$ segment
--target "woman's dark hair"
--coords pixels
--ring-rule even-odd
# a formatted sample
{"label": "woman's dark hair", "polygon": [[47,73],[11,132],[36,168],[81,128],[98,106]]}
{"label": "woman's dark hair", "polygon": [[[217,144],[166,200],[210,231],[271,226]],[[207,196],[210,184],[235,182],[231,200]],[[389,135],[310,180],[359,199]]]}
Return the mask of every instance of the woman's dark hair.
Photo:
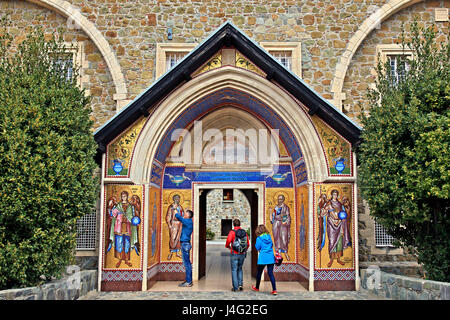
{"label": "woman's dark hair", "polygon": [[265,225],[263,224],[260,225],[259,224],[255,230],[255,233],[256,237],[257,237],[264,233],[269,233],[269,232]]}
{"label": "woman's dark hair", "polygon": [[236,226],[234,227],[239,226],[241,225],[241,224],[239,219],[234,219],[233,222],[233,226]]}

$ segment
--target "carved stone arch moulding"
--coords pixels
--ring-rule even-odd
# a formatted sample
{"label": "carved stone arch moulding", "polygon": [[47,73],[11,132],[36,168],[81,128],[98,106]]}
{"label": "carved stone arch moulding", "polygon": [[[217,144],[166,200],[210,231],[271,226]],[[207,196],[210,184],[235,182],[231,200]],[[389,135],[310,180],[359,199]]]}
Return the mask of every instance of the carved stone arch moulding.
{"label": "carved stone arch moulding", "polygon": [[121,70],[120,65],[111,47],[105,38],[92,22],[87,19],[79,10],[67,1],[61,0],[25,0],[27,1],[57,12],[68,18],[68,23],[84,31],[88,37],[92,40],[99,50],[105,60],[112,77],[117,92],[113,95],[113,99],[118,103],[116,109],[118,110],[125,106],[130,101],[127,100],[128,94],[126,86],[125,79]]}
{"label": "carved stone arch moulding", "polygon": [[173,92],[152,114],[150,119],[142,130],[136,142],[133,159],[130,169],[130,179],[136,183],[146,183],[150,178],[152,164],[155,159],[161,162],[158,148],[163,139],[169,124],[173,122],[187,109],[194,103],[220,90],[237,90],[258,99],[274,111],[287,125],[298,142],[301,151],[301,155],[307,167],[308,180],[323,181],[329,176],[320,140],[309,117],[297,103],[276,86],[262,77],[248,71],[230,67],[224,67],[206,73],[193,79]]}
{"label": "carved stone arch moulding", "polygon": [[372,14],[366,19],[348,42],[347,48],[342,55],[336,67],[335,74],[332,82],[331,91],[333,94],[333,103],[338,109],[342,111],[342,101],[346,99],[345,93],[342,91],[346,74],[349,66],[354,55],[366,37],[385,20],[394,14],[405,8],[417,3],[424,1],[425,0],[390,0]]}

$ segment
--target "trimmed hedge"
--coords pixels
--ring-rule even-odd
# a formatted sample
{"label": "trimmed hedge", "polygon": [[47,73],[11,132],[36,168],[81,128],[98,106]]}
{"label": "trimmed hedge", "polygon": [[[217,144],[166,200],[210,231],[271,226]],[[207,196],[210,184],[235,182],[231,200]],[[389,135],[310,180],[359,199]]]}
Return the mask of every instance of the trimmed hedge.
{"label": "trimmed hedge", "polygon": [[94,177],[96,144],[91,133],[92,122],[89,117],[91,111],[88,107],[90,99],[77,85],[78,70],[74,69],[73,75],[69,75],[69,65],[58,62],[64,51],[62,36],[53,33],[51,39],[45,40],[42,28],[34,28],[20,44],[14,45],[13,38],[8,32],[7,21],[4,17],[0,32],[0,220],[0,289],[32,286],[42,283],[44,278],[59,277],[66,266],[72,263],[76,242],[76,221],[85,214],[91,213],[97,194],[98,179]]}
{"label": "trimmed hedge", "polygon": [[446,41],[439,43],[433,25],[427,28],[421,27],[416,22],[410,26],[409,40],[403,39],[404,48],[413,51],[412,60],[398,59],[397,63],[402,71],[398,79],[391,77],[389,65],[378,64],[378,78],[375,89],[370,91],[369,97],[371,102],[370,116],[361,116],[364,129],[361,136],[363,141],[358,150],[360,165],[359,176],[362,195],[368,202],[371,213],[401,245],[413,248],[429,279],[440,281],[450,281],[450,211],[450,46],[447,35]]}

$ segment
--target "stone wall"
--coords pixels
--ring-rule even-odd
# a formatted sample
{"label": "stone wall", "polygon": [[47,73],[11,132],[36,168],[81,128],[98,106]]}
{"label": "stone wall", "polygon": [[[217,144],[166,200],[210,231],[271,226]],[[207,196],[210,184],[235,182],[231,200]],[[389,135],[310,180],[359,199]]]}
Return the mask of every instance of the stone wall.
{"label": "stone wall", "polygon": [[[81,251],[77,252],[77,255],[75,258],[75,264],[79,266],[81,270],[97,270],[98,266],[98,252],[97,250],[93,251]],[[84,255],[78,254],[79,253],[85,253]]]}
{"label": "stone wall", "polygon": [[46,36],[51,36],[51,33],[61,27],[63,34],[63,38],[65,42],[73,44],[82,44],[84,57],[87,65],[82,70],[82,86],[92,96],[91,105],[92,111],[91,118],[94,122],[93,130],[105,122],[116,113],[116,103],[113,99],[115,89],[111,75],[106,63],[98,48],[90,38],[80,29],[68,27],[67,18],[54,11],[26,1],[8,1],[0,0],[0,15],[9,14],[10,25],[7,30],[15,37],[15,44],[24,40],[31,27],[41,26]]}
{"label": "stone wall", "polygon": [[86,270],[79,272],[80,280],[79,287],[73,282],[71,276],[62,278],[64,279],[52,281],[41,286],[6,290],[0,291],[0,300],[75,300],[85,295],[89,292],[97,289],[97,270]]}
{"label": "stone wall", "polygon": [[[74,9],[89,20],[107,41],[119,63],[128,93],[127,101],[134,98],[155,81],[156,43],[200,43],[225,21],[231,21],[251,38],[258,42],[291,42],[298,41],[302,43],[302,78],[326,99],[333,100],[331,85],[339,59],[345,51],[349,41],[364,21],[389,1],[383,0],[362,0],[304,1],[282,0],[278,1],[256,0],[251,1],[187,0],[138,0],[134,1],[116,0],[68,0]],[[11,12],[12,28],[18,38],[23,37],[26,26],[43,25],[47,33],[59,27],[63,28],[65,40],[71,42],[84,42],[89,65],[84,72],[90,77],[86,87],[94,98],[92,102],[94,129],[103,124],[115,113],[116,105],[113,99],[115,88],[104,59],[94,44],[83,31],[68,27],[67,18],[52,10],[26,1],[10,1],[0,0],[1,13]],[[352,61],[343,91],[347,97],[344,103],[344,111],[355,121],[360,110],[357,102],[363,101],[370,75],[374,59],[373,44],[378,43],[388,43],[397,41],[400,22],[410,22],[413,14],[418,14],[420,19],[428,23],[433,21],[433,8],[449,6],[448,0],[436,1],[426,1],[400,11],[381,24],[381,28],[370,33]],[[167,37],[169,27],[173,32],[173,39],[169,41]],[[448,23],[441,23],[443,30],[448,27]]]}
{"label": "stone wall", "polygon": [[[289,42],[298,41],[302,43],[302,78],[317,92],[327,99],[333,100],[331,85],[339,59],[345,51],[349,41],[364,21],[385,4],[387,0],[334,0],[325,2],[284,0],[276,1],[259,0],[226,2],[217,0],[139,0],[135,1],[115,0],[68,0],[74,9],[89,20],[108,42],[125,78],[128,95],[126,101],[134,98],[155,81],[156,43],[200,43],[225,21],[231,21],[256,42]],[[83,42],[88,65],[83,73],[89,77],[85,85],[93,97],[92,102],[94,129],[106,122],[115,113],[116,104],[113,98],[115,87],[104,59],[96,46],[82,30],[69,26],[67,18],[51,9],[23,0],[6,1],[0,0],[1,13],[11,13],[11,29],[18,41],[22,39],[30,26],[42,25],[47,33],[61,27],[64,33],[64,40],[70,42]],[[407,28],[415,15],[425,24],[434,23],[434,8],[450,7],[449,0],[428,0],[405,8],[394,14],[368,35],[355,54],[346,74],[343,91],[346,95],[343,105],[343,111],[356,122],[361,109],[359,104],[368,105],[365,96],[368,86],[374,82],[373,68],[376,56],[375,48],[378,43],[386,44],[398,42],[401,24],[405,23]],[[448,32],[448,22],[438,22],[437,26],[442,35]],[[173,39],[169,41],[167,37],[169,27],[173,32]]]}
{"label": "stone wall", "polygon": [[388,273],[380,271],[374,275],[372,270],[366,269],[361,269],[360,273],[361,277],[361,287],[369,291],[370,292],[383,297],[398,300],[450,300],[450,283],[433,281],[413,278]]}
{"label": "stone wall", "polygon": [[[406,249],[393,247],[377,247],[375,241],[375,222],[372,216],[370,216],[370,211],[367,203],[362,198],[360,194],[358,194],[358,221],[359,243],[359,260],[361,266],[378,265],[381,269],[385,268],[391,272],[413,276],[419,276],[423,275],[422,267],[417,263],[417,259],[415,255],[411,253]],[[397,269],[393,267],[395,264],[399,265]]]}
{"label": "stone wall", "polygon": [[[251,38],[258,42],[302,42],[302,79],[326,99],[333,100],[332,81],[336,73],[339,60],[350,44],[349,42],[367,18],[388,2],[392,4],[400,1],[376,0],[334,0],[326,1],[262,0],[240,1],[200,0],[66,0],[80,14],[91,22],[96,30],[105,38],[120,66],[119,72],[124,76],[128,95],[124,99],[129,100],[134,98],[155,81],[156,49],[158,43],[200,43],[224,22],[231,21]],[[30,26],[42,25],[47,34],[62,27],[64,41],[83,44],[87,64],[82,70],[84,78],[83,86],[87,89],[92,97],[91,105],[94,124],[93,129],[97,129],[116,113],[116,104],[114,97],[116,88],[104,57],[96,44],[84,31],[69,26],[67,18],[50,7],[46,7],[23,0],[0,0],[0,13],[10,13],[10,30],[16,37],[16,42],[24,38]],[[377,28],[367,35],[353,57],[346,74],[343,91],[346,95],[343,106],[343,112],[356,122],[361,109],[360,105],[367,105],[366,90],[374,81],[373,69],[376,57],[376,44],[388,44],[398,42],[401,23],[409,24],[416,15],[422,23],[429,24],[434,22],[434,8],[450,7],[450,0],[428,0],[409,6],[392,15]],[[361,200],[359,205],[360,259],[362,263],[376,263],[414,262],[414,256],[400,249],[374,247],[374,224],[367,207]],[[436,23],[441,34],[448,34],[448,22]],[[173,39],[169,41],[167,37],[169,27],[173,32]],[[244,227],[250,223],[243,221]]]}
{"label": "stone wall", "polygon": [[221,231],[221,219],[233,219],[238,218],[241,222],[241,227],[246,230],[250,228],[250,205],[246,197],[240,190],[234,189],[234,202],[223,202],[222,199],[223,194],[221,189],[214,189],[207,194],[207,228],[210,228],[215,234],[215,239],[220,239]]}
{"label": "stone wall", "polygon": [[415,17],[423,27],[435,24],[438,32],[438,41],[448,40],[448,22],[434,22],[434,8],[445,8],[450,6],[450,1],[440,1],[426,1],[418,3],[404,9],[390,17],[382,23],[366,37],[356,52],[348,68],[344,83],[343,92],[346,92],[346,100],[343,101],[343,111],[350,117],[355,120],[360,113],[362,109],[370,107],[366,97],[367,89],[375,84],[376,76],[375,70],[377,55],[377,45],[383,45],[396,44],[401,42],[402,23],[406,31],[410,30],[410,26]]}
{"label": "stone wall", "polygon": [[173,29],[173,42],[199,43],[224,22],[231,21],[248,35],[256,41],[301,41],[303,48],[303,74],[306,81],[327,99],[332,99],[330,87],[333,72],[339,57],[342,53],[350,36],[357,30],[359,25],[378,7],[387,2],[383,0],[370,0],[348,1],[335,0],[327,2],[283,0],[279,1],[256,0],[250,1],[229,1],[209,0],[197,1],[185,0],[115,1],[93,0],[71,0],[70,2],[92,21],[105,36],[115,51],[126,79],[131,99],[154,81],[155,50],[157,42],[170,42],[167,38],[168,27]]}

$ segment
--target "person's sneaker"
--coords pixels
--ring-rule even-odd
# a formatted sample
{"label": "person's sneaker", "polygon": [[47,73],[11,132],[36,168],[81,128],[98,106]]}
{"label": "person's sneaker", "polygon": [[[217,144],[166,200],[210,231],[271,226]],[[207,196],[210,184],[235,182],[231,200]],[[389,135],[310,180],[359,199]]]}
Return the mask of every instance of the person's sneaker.
{"label": "person's sneaker", "polygon": [[233,288],[232,287],[231,291],[234,292],[239,291],[237,289]]}
{"label": "person's sneaker", "polygon": [[254,291],[259,291],[259,289],[252,285],[251,289]]}
{"label": "person's sneaker", "polygon": [[277,291],[275,289],[273,292],[272,290],[272,295],[277,295]]}
{"label": "person's sneaker", "polygon": [[238,289],[239,291],[243,291],[243,286],[239,286]]}
{"label": "person's sneaker", "polygon": [[185,282],[179,284],[178,286],[181,287],[191,287],[193,286],[192,282],[190,283],[185,281]]}

